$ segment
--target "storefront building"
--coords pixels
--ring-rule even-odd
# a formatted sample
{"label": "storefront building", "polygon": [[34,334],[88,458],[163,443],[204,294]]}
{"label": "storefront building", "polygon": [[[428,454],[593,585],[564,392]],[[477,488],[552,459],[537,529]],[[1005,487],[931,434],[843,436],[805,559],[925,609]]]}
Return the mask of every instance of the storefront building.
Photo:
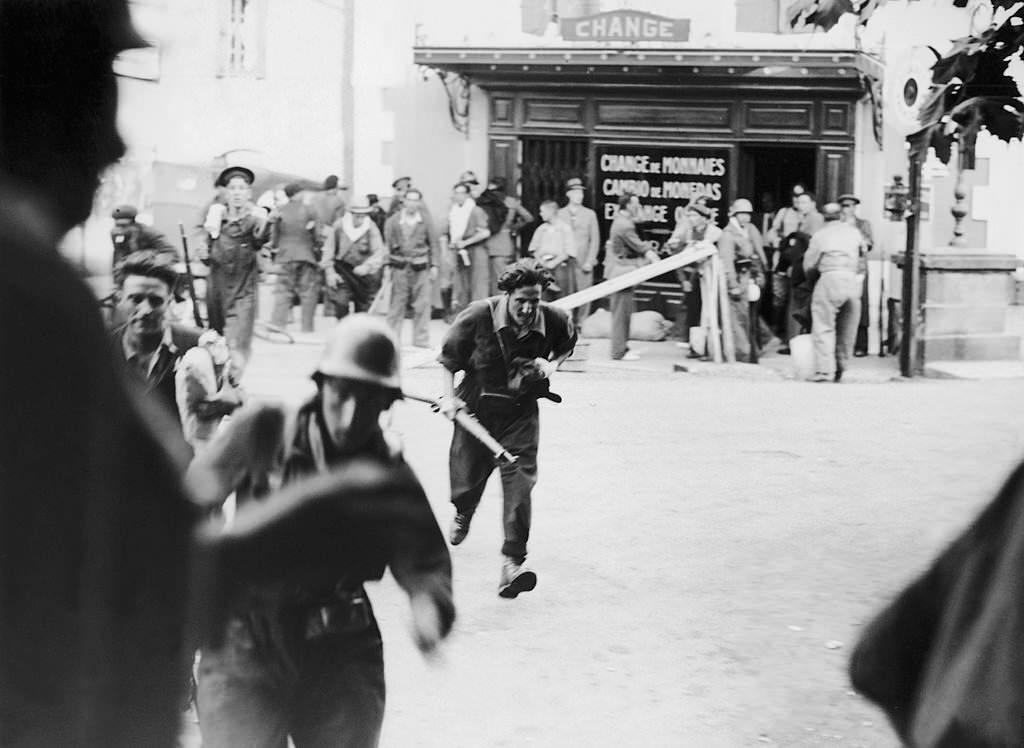
{"label": "storefront building", "polygon": [[[606,233],[622,192],[636,193],[644,208],[644,235],[651,240],[666,240],[690,200],[703,196],[723,225],[732,199],[750,198],[761,226],[782,205],[796,182],[819,194],[819,203],[854,190],[866,169],[877,170],[881,159],[880,132],[875,140],[869,86],[879,85],[884,71],[878,59],[858,49],[814,49],[722,46],[704,47],[691,41],[689,19],[661,16],[643,11],[620,9],[561,19],[561,43],[530,46],[419,46],[414,61],[446,75],[454,98],[460,87],[476,86],[486,94],[486,106],[467,114],[486,135],[488,175],[502,176],[518,187],[525,206],[532,211],[546,198],[563,199],[563,185],[569,177],[580,176],[589,187],[588,198]],[[640,302],[671,317],[679,298],[679,284],[671,276],[642,286]]]}
{"label": "storefront building", "polygon": [[[530,37],[521,33],[510,43],[420,41],[414,51],[415,63],[444,77],[454,125],[472,141],[467,150],[485,154],[487,174],[506,176],[531,211],[545,197],[561,198],[565,178],[580,175],[589,187],[588,201],[608,228],[619,193],[627,189],[639,194],[646,211],[648,238],[664,239],[690,199],[705,195],[723,225],[730,200],[745,196],[764,216],[787,202],[791,186],[798,181],[816,193],[819,205],[850,191],[861,199],[859,214],[873,223],[876,242],[869,264],[872,353],[889,333],[889,317],[900,314],[901,273],[891,260],[905,248],[906,236],[903,214],[885,211],[897,177],[908,183],[905,136],[916,127],[916,116],[930,81],[931,47],[945,51],[952,39],[985,27],[975,8],[956,8],[947,0],[890,0],[864,29],[850,15],[830,33],[793,32],[788,23],[788,2],[665,3],[652,0],[643,4],[608,2],[557,2],[560,15]],[[924,289],[921,330],[931,329],[930,358],[1020,358],[1020,333],[1009,272],[1024,251],[1024,215],[1008,202],[1021,186],[1024,158],[1019,144],[1008,145],[981,138],[976,167],[963,181],[967,214],[960,225],[967,246],[951,250],[957,257],[984,256],[981,260],[949,260],[956,170],[930,160],[924,171],[919,242],[922,252],[944,255],[939,264],[959,267],[942,281],[943,296],[929,300]],[[641,288],[640,300],[670,316],[679,288],[667,278]],[[480,162],[464,166],[484,171]]]}

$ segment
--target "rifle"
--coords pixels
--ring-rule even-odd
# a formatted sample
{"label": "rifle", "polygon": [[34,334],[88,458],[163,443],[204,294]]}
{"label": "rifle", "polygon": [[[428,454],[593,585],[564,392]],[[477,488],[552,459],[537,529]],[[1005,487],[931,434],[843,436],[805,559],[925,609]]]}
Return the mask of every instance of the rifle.
{"label": "rifle", "polygon": [[[506,465],[515,465],[518,459],[506,450],[471,413],[459,410],[450,418],[488,448],[499,463]],[[403,394],[406,399],[417,401],[431,405],[435,412],[440,412],[441,404],[437,399],[411,394],[405,391]]]}
{"label": "rifle", "polygon": [[192,274],[187,238],[183,223],[179,222],[179,229],[183,250],[185,269],[186,283],[188,291],[192,301],[194,320],[197,326],[201,329],[205,327],[199,308],[198,301],[196,297],[194,282],[194,278]]}

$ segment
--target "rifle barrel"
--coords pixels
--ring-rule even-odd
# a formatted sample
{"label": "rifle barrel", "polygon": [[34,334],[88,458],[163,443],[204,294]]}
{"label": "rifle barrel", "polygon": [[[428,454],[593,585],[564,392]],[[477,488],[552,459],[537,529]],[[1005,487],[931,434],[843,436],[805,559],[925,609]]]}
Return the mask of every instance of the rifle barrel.
{"label": "rifle barrel", "polygon": [[196,296],[194,280],[191,269],[191,263],[189,254],[187,237],[183,223],[179,222],[179,230],[182,244],[187,288],[192,302],[194,320],[198,328],[203,328],[204,325]]}

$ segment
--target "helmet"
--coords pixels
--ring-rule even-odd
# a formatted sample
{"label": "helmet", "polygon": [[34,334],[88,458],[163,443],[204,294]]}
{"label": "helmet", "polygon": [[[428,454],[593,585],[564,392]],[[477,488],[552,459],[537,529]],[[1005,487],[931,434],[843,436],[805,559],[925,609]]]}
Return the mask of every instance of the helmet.
{"label": "helmet", "polygon": [[740,213],[746,213],[753,214],[753,207],[750,201],[744,198],[739,198],[734,201],[731,206],[729,212],[730,215],[734,215]]}
{"label": "helmet", "polygon": [[317,372],[323,376],[340,377],[366,382],[390,389],[401,390],[398,343],[390,327],[379,317],[364,313],[349,314],[338,322],[328,338]]}

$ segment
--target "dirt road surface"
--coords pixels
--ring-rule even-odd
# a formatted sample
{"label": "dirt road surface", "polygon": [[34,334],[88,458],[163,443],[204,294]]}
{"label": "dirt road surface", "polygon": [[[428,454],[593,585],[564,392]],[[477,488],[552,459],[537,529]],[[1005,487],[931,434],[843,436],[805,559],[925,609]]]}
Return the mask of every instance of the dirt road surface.
{"label": "dirt road surface", "polygon": [[[566,398],[561,406],[542,402],[540,464],[529,559],[540,575],[537,589],[511,602],[495,595],[501,558],[500,485],[492,479],[465,543],[452,549],[458,610],[457,627],[438,658],[424,662],[409,639],[407,601],[390,577],[369,589],[384,634],[388,700],[382,743],[386,748],[525,746],[788,746],[897,746],[883,716],[851,691],[844,669],[861,626],[987,502],[1024,451],[1024,427],[1017,413],[1021,382],[925,381],[815,385],[770,377],[696,376],[671,372],[671,366],[622,367],[597,359],[586,373],[558,373],[552,387]],[[423,405],[401,402],[393,418],[445,532],[451,515],[447,491],[448,424]],[[256,394],[298,398],[319,349],[310,341],[292,346],[260,345],[246,384]],[[406,388],[430,394],[439,392],[440,370],[421,367],[406,374]]]}

